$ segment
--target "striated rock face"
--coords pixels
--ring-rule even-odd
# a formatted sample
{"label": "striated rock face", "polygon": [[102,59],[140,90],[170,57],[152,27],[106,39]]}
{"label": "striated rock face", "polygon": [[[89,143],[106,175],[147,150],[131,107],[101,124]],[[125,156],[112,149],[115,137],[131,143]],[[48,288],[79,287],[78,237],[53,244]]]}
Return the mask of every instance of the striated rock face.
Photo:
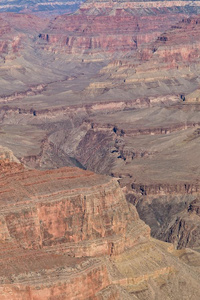
{"label": "striated rock face", "polygon": [[8,23],[11,28],[15,30],[20,30],[24,32],[25,33],[35,32],[39,31],[44,28],[47,24],[48,23],[48,19],[44,18],[43,19],[39,17],[35,16],[31,14],[19,14],[13,13],[9,12],[11,13],[2,13],[0,14],[3,21]]}
{"label": "striated rock face", "polygon": [[54,52],[61,48],[65,53],[72,54],[99,54],[103,53],[119,55],[119,52],[125,52],[138,49],[142,45],[153,41],[162,33],[183,18],[191,14],[198,13],[198,6],[187,6],[185,2],[174,2],[172,1],[163,3],[159,1],[145,3],[131,1],[125,2],[97,1],[93,2],[87,0],[74,15],[66,15],[57,17],[51,21],[47,28],[38,37],[46,42],[45,48],[50,49]]}
{"label": "striated rock face", "polygon": [[[42,172],[24,169],[21,165],[1,160],[0,241],[0,262],[2,271],[0,275],[0,299],[53,299],[100,299],[96,294],[111,284],[110,277],[104,262],[95,258],[86,259],[90,256],[116,255],[138,243],[141,237],[149,239],[149,228],[140,221],[135,209],[129,209],[123,194],[116,181],[90,172],[72,168],[65,168],[58,170]],[[119,298],[119,292],[112,288],[107,299]]]}
{"label": "striated rock face", "polygon": [[[101,261],[89,259],[75,259],[59,254],[50,254],[41,252],[39,253],[24,253],[15,248],[15,251],[18,251],[18,257],[13,259],[9,258],[10,267],[5,275],[4,271],[1,275],[0,299],[10,299],[12,300],[17,299],[21,300],[40,299],[46,300],[53,299],[86,299],[90,298],[95,299],[102,299],[96,296],[97,294],[109,286],[110,282],[106,267],[101,262]],[[117,294],[115,290],[111,292],[111,296],[115,297]],[[4,277],[6,282],[2,284]],[[6,249],[5,244],[4,247]]]}
{"label": "striated rock face", "polygon": [[[133,245],[137,241],[138,235],[130,240],[129,235],[134,234],[134,228],[132,232],[131,222],[138,221],[137,213],[131,214],[125,200],[122,192],[114,179],[108,180],[101,176],[93,175],[95,174],[71,168],[38,173],[38,171],[28,171],[24,170],[13,175],[11,183],[8,175],[4,176],[4,168],[2,176],[2,187],[1,198],[3,217],[8,231],[14,242],[24,249],[39,249],[49,247],[63,247],[63,251],[74,256],[97,256],[105,254],[122,253],[125,248]],[[10,197],[5,199],[5,193],[9,191]],[[18,189],[14,188],[18,181]],[[149,232],[147,229],[147,237]],[[78,187],[76,187],[78,181]]]}
{"label": "striated rock face", "polygon": [[[115,107],[113,103],[87,106],[88,115],[81,117],[85,108],[74,107],[63,109],[38,110],[35,117],[31,111],[5,110],[4,122],[10,122],[12,115],[12,122],[22,122],[27,130],[26,135],[19,125],[2,125],[2,131],[6,131],[1,140],[10,145],[15,135],[20,136],[16,140],[17,148],[13,144],[12,149],[21,160],[29,166],[43,169],[54,168],[65,165],[75,165],[118,178],[119,182],[124,189],[128,201],[135,204],[141,218],[151,227],[153,236],[168,241],[168,235],[165,231],[169,224],[173,225],[175,221],[179,216],[199,194],[200,189],[199,178],[199,151],[198,147],[199,139],[198,128],[199,116],[199,110],[191,105],[176,105],[148,107],[148,103],[138,109],[132,109],[130,103],[119,103]],[[193,238],[190,243],[190,247],[196,247],[196,242]],[[34,142],[30,137],[34,131],[35,137]],[[24,143],[28,145],[25,152],[23,148]],[[65,119],[67,114],[71,115],[69,119]],[[45,140],[39,140],[46,134]],[[187,245],[187,237],[183,236],[183,237]],[[54,243],[50,237],[48,243]],[[26,122],[30,122],[31,126],[27,126]],[[43,128],[40,132],[37,128]],[[43,124],[44,118],[47,123]],[[39,146],[37,151],[36,142]]]}
{"label": "striated rock face", "polygon": [[164,228],[162,232],[160,232],[160,236],[162,235],[163,238],[167,241],[174,243],[178,249],[180,249],[184,247],[191,247],[195,249],[199,249],[200,247],[199,237],[200,215],[200,202],[197,198],[191,202],[187,208],[180,212],[178,216],[171,221],[169,225]]}
{"label": "striated rock face", "polygon": [[[81,300],[94,299],[99,300],[106,299],[154,299],[155,293],[163,299],[173,295],[173,299],[182,299],[183,295],[187,294],[189,299],[199,299],[199,254],[193,251],[185,250],[180,253],[174,250],[171,245],[151,239],[149,228],[139,219],[134,207],[128,205],[120,188],[115,179],[95,174],[89,171],[85,171],[75,168],[65,168],[49,171],[25,170],[22,165],[1,160],[1,164],[0,211],[0,300],[50,300],[55,299],[70,300],[74,299]],[[183,283],[183,289],[179,289],[180,283]],[[172,286],[169,292],[168,285]],[[190,298],[195,291],[195,296]]]}
{"label": "striated rock face", "polygon": [[0,20],[1,24],[0,35],[0,58],[4,59],[3,61],[5,65],[6,55],[9,55],[9,60],[13,61],[16,56],[24,47],[24,42],[28,42],[27,41],[29,35],[41,30],[47,23],[46,19],[43,20],[35,16],[22,14],[6,13],[1,13]]}
{"label": "striated rock face", "polygon": [[[150,41],[158,36],[162,32],[169,27],[175,22],[176,16],[172,16],[169,18],[161,16],[153,17],[145,17],[137,18],[130,13],[120,9],[113,15],[104,15],[96,16],[83,14],[71,16],[60,16],[50,23],[49,27],[45,29],[45,31],[38,36],[47,42],[46,48],[55,48],[54,45],[60,45],[66,53],[81,54],[89,54],[109,53],[113,54],[117,51],[124,52],[135,50],[142,44]],[[144,24],[149,24],[148,29]]]}
{"label": "striated rock face", "polygon": [[181,21],[172,26],[154,40],[149,41],[145,44],[141,45],[136,52],[130,52],[122,58],[113,61],[101,70],[101,74],[100,78],[94,80],[87,89],[87,95],[93,94],[97,97],[105,98],[107,93],[108,99],[113,92],[113,89],[117,90],[119,95],[123,93],[124,98],[133,95],[138,98],[149,97],[154,97],[178,95],[182,101],[192,102],[198,104],[199,90],[199,84],[197,79],[199,75],[199,16],[187,18],[183,17]]}

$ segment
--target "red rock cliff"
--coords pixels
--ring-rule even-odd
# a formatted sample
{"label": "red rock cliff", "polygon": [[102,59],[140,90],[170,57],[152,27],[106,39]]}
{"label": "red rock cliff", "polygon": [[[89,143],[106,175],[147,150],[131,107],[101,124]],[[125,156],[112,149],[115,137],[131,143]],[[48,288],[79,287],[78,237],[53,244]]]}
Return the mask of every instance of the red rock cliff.
{"label": "red rock cliff", "polygon": [[[84,300],[93,299],[98,300],[129,299],[132,294],[138,300],[138,288],[141,288],[140,296],[144,294],[145,289],[158,291],[162,298],[171,293],[175,295],[179,281],[188,277],[187,269],[183,267],[181,263],[175,260],[171,249],[166,243],[151,241],[149,228],[138,217],[135,208],[129,207],[118,184],[114,179],[75,168],[66,168],[50,171],[43,171],[27,170],[17,163],[12,163],[8,161],[1,161],[0,186],[0,300]],[[189,288],[188,295],[195,290],[199,297],[198,281],[191,271],[188,282],[181,295]],[[165,277],[167,275],[167,282],[172,285],[171,292],[161,292],[160,282],[166,282]],[[153,299],[150,292],[143,299]],[[154,285],[150,287],[153,279]]]}

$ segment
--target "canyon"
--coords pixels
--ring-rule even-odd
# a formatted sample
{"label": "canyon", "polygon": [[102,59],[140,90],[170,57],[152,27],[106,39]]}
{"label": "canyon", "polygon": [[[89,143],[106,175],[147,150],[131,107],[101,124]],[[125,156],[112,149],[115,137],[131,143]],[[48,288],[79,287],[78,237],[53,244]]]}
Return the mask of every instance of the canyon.
{"label": "canyon", "polygon": [[200,219],[199,207],[200,181],[199,139],[200,135],[199,76],[199,44],[200,22],[198,1],[155,1],[149,2],[85,1],[74,14],[59,15],[57,8],[51,12],[37,14],[31,9],[23,10],[18,14],[6,12],[0,14],[0,166],[0,261],[1,265],[0,286],[0,299],[20,300],[61,299],[102,299],[199,299],[200,245],[199,235]]}

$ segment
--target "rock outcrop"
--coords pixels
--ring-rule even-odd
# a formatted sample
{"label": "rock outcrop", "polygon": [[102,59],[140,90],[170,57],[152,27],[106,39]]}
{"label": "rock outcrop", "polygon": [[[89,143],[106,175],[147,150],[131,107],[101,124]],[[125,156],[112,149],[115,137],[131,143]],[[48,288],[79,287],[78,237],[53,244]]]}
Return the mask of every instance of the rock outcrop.
{"label": "rock outcrop", "polygon": [[46,19],[42,20],[42,19],[35,16],[22,14],[6,13],[1,13],[0,18],[1,25],[0,34],[0,59],[3,60],[4,65],[7,59],[13,61],[16,57],[16,55],[24,49],[24,43],[26,43],[30,35],[42,30],[48,22]]}
{"label": "rock outcrop", "polygon": [[120,53],[126,53],[138,49],[142,45],[153,41],[162,33],[183,18],[191,14],[184,5],[178,12],[173,11],[169,8],[164,6],[161,2],[157,2],[158,6],[162,6],[155,12],[155,8],[150,4],[150,8],[146,8],[144,4],[140,10],[137,2],[105,2],[98,2],[93,3],[87,2],[81,6],[80,10],[75,15],[65,15],[56,17],[38,37],[46,42],[45,48],[52,51],[63,51],[69,54],[83,54],[87,55],[93,54],[97,55],[104,54],[119,56]]}
{"label": "rock outcrop", "polygon": [[197,198],[189,204],[187,208],[180,212],[179,215],[173,218],[168,226],[165,226],[161,232],[159,233],[158,237],[160,236],[167,241],[172,242],[179,249],[186,247],[191,247],[198,250],[200,247],[199,237],[200,215],[200,202]]}
{"label": "rock outcrop", "polygon": [[[140,47],[136,53],[130,53],[119,60],[113,61],[101,71],[101,76],[100,80],[91,83],[87,90],[88,94],[95,92],[96,97],[103,95],[103,91],[107,88],[107,94],[109,98],[109,91],[114,89],[124,91],[124,96],[132,90],[133,94],[138,97],[142,97],[149,96],[158,97],[166,95],[179,95],[182,101],[198,102],[198,91],[199,85],[197,80],[199,64],[199,17],[184,18],[170,29],[158,37],[153,42],[147,43]],[[196,90],[197,96],[191,94]],[[192,34],[186,34],[186,32],[192,32]],[[187,89],[184,88],[187,84]],[[105,92],[103,97],[105,98]]]}
{"label": "rock outcrop", "polygon": [[[95,175],[91,172],[72,168],[44,172],[21,170],[12,176],[12,182],[10,182],[9,175],[6,167],[3,167],[1,177],[2,175],[2,211],[4,218],[4,223],[7,228],[13,242],[24,249],[42,249],[50,246],[55,247],[63,247],[63,251],[74,256],[96,256],[123,252],[125,248],[130,247],[138,239],[138,235],[130,240],[127,236],[135,234],[131,227],[131,222],[138,221],[136,212],[132,215],[129,211],[123,193],[114,179],[109,180],[104,177]],[[5,199],[5,194],[10,190],[10,197]],[[15,190],[16,183],[19,187]],[[150,230],[146,230],[148,236]],[[76,191],[77,181],[79,183]]]}
{"label": "rock outcrop", "polygon": [[[151,228],[153,236],[168,241],[169,237],[165,227],[174,222],[181,212],[186,209],[195,198],[199,196],[200,187],[199,180],[199,152],[197,147],[199,140],[199,110],[190,105],[182,104],[148,107],[150,102],[138,103],[145,106],[135,109],[131,106],[136,104],[132,103],[115,103],[93,105],[85,107],[72,106],[65,108],[39,110],[35,111],[14,109],[4,107],[1,112],[2,116],[2,135],[1,140],[4,145],[10,145],[18,159],[29,167],[41,169],[57,168],[66,165],[71,166],[75,165],[84,169],[88,169],[118,178],[120,185],[124,188],[128,201],[136,205],[140,216]],[[192,239],[189,246],[196,248],[197,240]],[[188,244],[185,238],[185,245],[182,241],[179,248]],[[176,242],[174,238],[169,241]],[[30,138],[34,133],[34,139]],[[23,144],[27,145],[25,150]]]}
{"label": "rock outcrop", "polygon": [[[115,179],[95,174],[89,171],[85,171],[75,168],[65,168],[49,171],[40,171],[24,169],[23,165],[1,160],[0,213],[0,299],[38,300],[63,299],[73,300],[101,299],[154,299],[155,294],[164,299],[173,295],[173,299],[182,299],[183,295],[187,292],[188,299],[199,299],[199,270],[198,265],[199,254],[191,250],[184,251],[180,254],[168,244],[151,239],[149,228],[139,219],[134,206],[128,205],[122,191]],[[184,283],[183,288],[179,289],[180,283]],[[170,290],[163,287],[171,285]],[[187,257],[186,262],[181,261]]]}

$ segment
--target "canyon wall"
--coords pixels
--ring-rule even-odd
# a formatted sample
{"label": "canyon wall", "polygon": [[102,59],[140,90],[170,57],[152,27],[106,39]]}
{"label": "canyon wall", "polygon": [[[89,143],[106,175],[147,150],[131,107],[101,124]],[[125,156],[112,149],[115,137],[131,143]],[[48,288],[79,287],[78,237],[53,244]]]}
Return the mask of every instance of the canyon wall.
{"label": "canyon wall", "polygon": [[[134,242],[133,235],[131,242],[128,238],[127,229],[132,235],[132,229],[127,225],[138,221],[138,217],[136,211],[130,214],[123,194],[115,180],[112,180],[107,184],[104,177],[96,177],[93,173],[70,168],[72,169],[60,169],[60,171],[50,171],[38,173],[37,171],[22,171],[13,176],[12,183],[9,182],[9,175],[2,179],[2,198],[3,224],[8,231],[11,239],[17,244],[24,249],[41,249],[51,246],[57,248],[63,247],[63,251],[74,256],[96,256],[106,254],[119,253],[123,252],[125,247]],[[12,188],[19,180],[21,181],[20,188],[16,191]],[[4,201],[5,196],[4,192],[10,191],[10,196]],[[77,180],[79,180],[78,192],[77,195],[76,188]],[[50,178],[52,182],[50,187],[48,182]],[[91,187],[87,190],[87,184]],[[148,236],[150,230],[146,230]]]}
{"label": "canyon wall", "polygon": [[139,16],[135,10],[121,8],[115,9],[114,3],[112,7],[106,8],[101,10],[96,14],[95,10],[90,10],[86,8],[80,9],[79,13],[71,16],[66,15],[57,17],[51,21],[47,28],[39,34],[39,39],[46,41],[45,48],[54,52],[57,51],[63,51],[68,54],[96,54],[116,54],[129,52],[137,49],[142,45],[153,41],[162,33],[183,18],[188,15],[188,11],[177,14],[170,12],[166,13],[166,9],[162,8],[156,15],[153,11],[146,15],[145,7],[143,15],[142,10]]}
{"label": "canyon wall", "polygon": [[194,249],[198,250],[200,246],[199,241],[199,226],[200,222],[199,215],[199,194],[195,200],[194,200],[184,209],[174,218],[173,219],[167,227],[166,225],[158,235],[158,239],[161,235],[163,240],[164,238],[166,241],[173,242],[179,250],[180,249],[186,247],[191,247]]}
{"label": "canyon wall", "polygon": [[124,2],[114,1],[87,1],[80,6],[80,8],[75,14],[59,16],[52,20],[46,28],[39,34],[39,38],[46,41],[45,48],[54,52],[63,51],[68,54],[93,54],[97,55],[102,54],[117,55],[138,49],[140,46],[153,41],[164,32],[183,19],[192,15],[196,15],[200,12],[199,7],[199,2],[181,1],[164,1],[166,2],[158,1],[145,2],[131,1]]}
{"label": "canyon wall", "polygon": [[[64,168],[48,171],[28,170],[18,163],[1,160],[0,227],[0,299],[46,300],[57,299],[75,299],[79,300],[94,299],[154,299],[155,293],[163,298],[173,295],[173,299],[180,299],[186,293],[190,297],[195,290],[194,300],[199,298],[199,282],[197,278],[198,270],[194,264],[199,259],[199,254],[190,250],[184,251],[181,255],[173,249],[172,245],[157,241],[151,238],[149,227],[140,220],[134,206],[127,204],[123,193],[115,179],[74,168]],[[161,287],[171,284],[171,292]],[[184,288],[180,291],[177,287],[184,281]],[[183,262],[188,257],[187,263]]]}

